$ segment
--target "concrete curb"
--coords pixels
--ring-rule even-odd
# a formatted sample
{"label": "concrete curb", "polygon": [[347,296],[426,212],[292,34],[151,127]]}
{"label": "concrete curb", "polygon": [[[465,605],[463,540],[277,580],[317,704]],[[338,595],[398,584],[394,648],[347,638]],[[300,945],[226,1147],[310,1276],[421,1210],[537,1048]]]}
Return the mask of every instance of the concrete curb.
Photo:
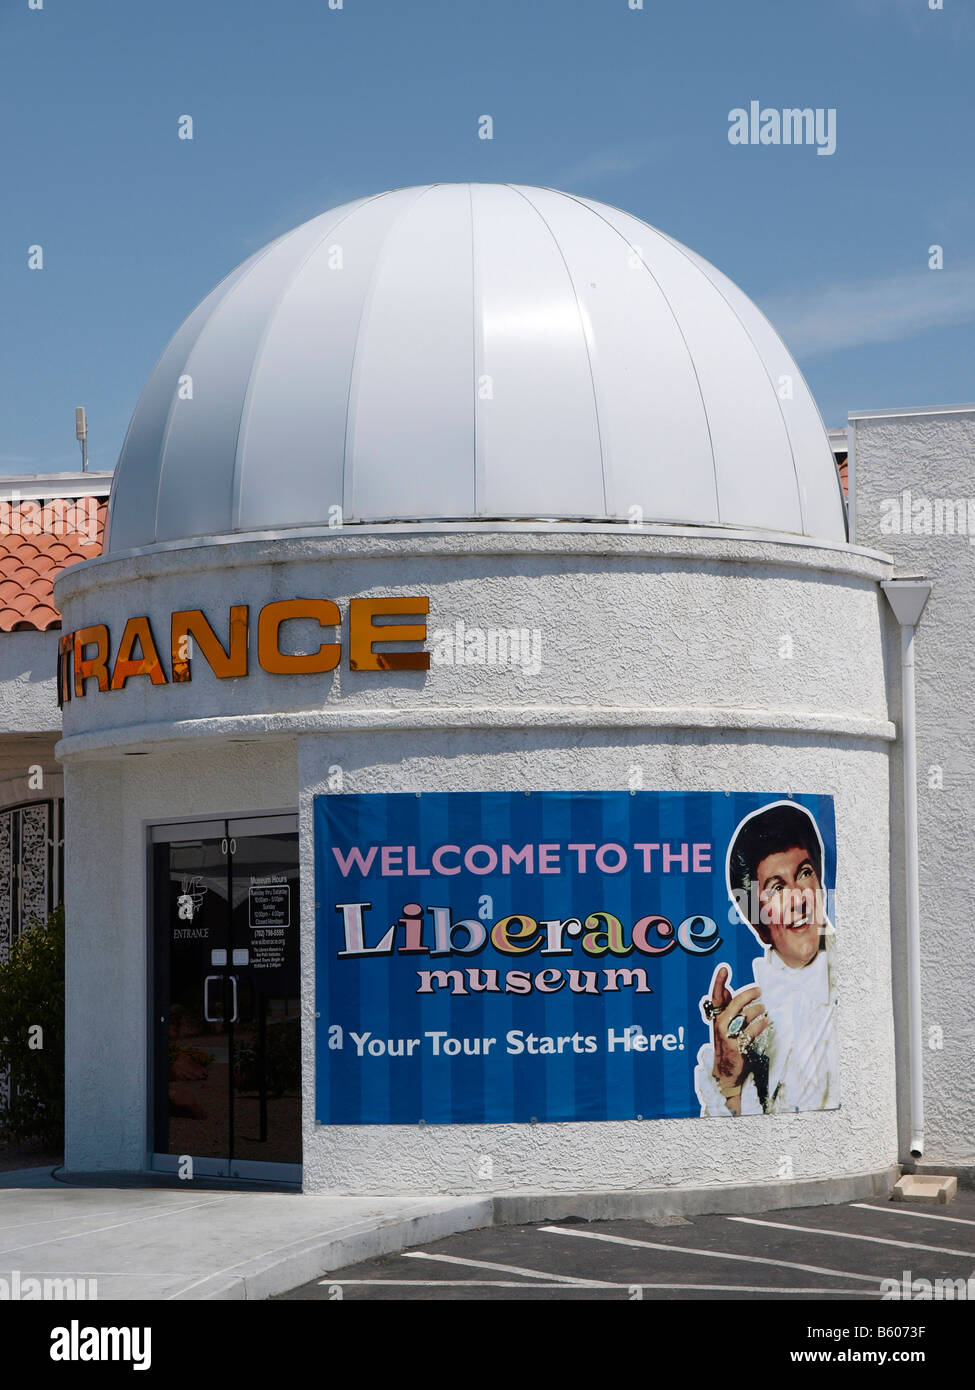
{"label": "concrete curb", "polygon": [[177,1301],[222,1300],[261,1300],[289,1290],[341,1268],[416,1245],[438,1240],[462,1231],[494,1225],[492,1201],[489,1197],[459,1202],[445,1209],[409,1218],[387,1218],[378,1223],[362,1221],[308,1240],[286,1254],[276,1250],[229,1271],[215,1273],[177,1296]]}
{"label": "concrete curb", "polygon": [[739,1187],[650,1189],[640,1191],[566,1194],[537,1193],[495,1196],[494,1201],[495,1223],[512,1225],[575,1218],[587,1221],[637,1219],[714,1214],[743,1214],[793,1207],[838,1204],[867,1198],[888,1197],[900,1175],[900,1166],[892,1165],[886,1169],[862,1174],[827,1178],[748,1184]]}
{"label": "concrete curb", "polygon": [[264,1299],[283,1292],[347,1266],[446,1237],[465,1230],[577,1218],[587,1221],[661,1218],[665,1216],[760,1212],[796,1206],[829,1205],[869,1198],[888,1197],[901,1172],[898,1165],[886,1169],[853,1176],[746,1185],[728,1189],[651,1189],[629,1192],[496,1194],[469,1200],[458,1198],[456,1206],[409,1219],[391,1218],[378,1225],[362,1222],[308,1241],[297,1251],[257,1258],[242,1268],[212,1277],[179,1297],[189,1299]]}

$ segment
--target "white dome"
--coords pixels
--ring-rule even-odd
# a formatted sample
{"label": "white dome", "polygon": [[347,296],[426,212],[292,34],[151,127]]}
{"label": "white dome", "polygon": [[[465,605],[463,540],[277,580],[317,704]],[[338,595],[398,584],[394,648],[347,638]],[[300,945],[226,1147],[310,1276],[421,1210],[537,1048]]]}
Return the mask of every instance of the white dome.
{"label": "white dome", "polygon": [[345,523],[546,519],[595,523],[642,521],[790,533],[839,543],[846,540],[842,494],[830,447],[813,399],[784,345],[751,301],[714,267],[669,237],[617,209],[556,191],[519,185],[447,184],[402,189],[349,203],[309,221],[262,249],[219,284],[178,330],[155,369],[136,408],[115,473],[106,550],[115,552],[187,538],[327,525],[339,506]]}

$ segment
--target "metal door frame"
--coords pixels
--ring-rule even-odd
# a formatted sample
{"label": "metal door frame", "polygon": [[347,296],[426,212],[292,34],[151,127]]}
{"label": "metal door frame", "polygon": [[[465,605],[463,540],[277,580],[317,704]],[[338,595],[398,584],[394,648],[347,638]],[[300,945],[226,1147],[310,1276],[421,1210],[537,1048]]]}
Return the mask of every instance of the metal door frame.
{"label": "metal door frame", "polygon": [[[154,913],[153,848],[156,843],[168,843],[172,832],[199,826],[202,830],[220,825],[220,837],[226,823],[275,819],[290,820],[293,824],[282,828],[295,834],[300,847],[300,814],[294,807],[279,810],[214,814],[169,818],[144,822],[145,864],[147,991],[146,1003],[147,1037],[146,1136],[145,1165],[146,1171],[176,1174],[180,1156],[155,1152],[156,1056],[156,947]],[[194,1176],[223,1179],[232,1186],[234,1179],[291,1185],[301,1188],[303,1165],[235,1159],[231,1170],[229,1159],[204,1158],[192,1157]],[[303,1140],[301,1120],[303,1089],[299,1086],[299,1137]],[[299,913],[299,933],[297,949],[301,950]],[[300,1014],[300,972],[299,968],[299,1018]]]}

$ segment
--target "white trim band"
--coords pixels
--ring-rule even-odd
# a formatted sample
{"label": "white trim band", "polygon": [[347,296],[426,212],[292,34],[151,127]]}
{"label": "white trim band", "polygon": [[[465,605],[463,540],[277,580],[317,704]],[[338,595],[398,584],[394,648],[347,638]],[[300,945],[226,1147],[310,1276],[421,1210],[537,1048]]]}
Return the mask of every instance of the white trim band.
{"label": "white trim band", "polygon": [[662,730],[768,732],[806,736],[840,736],[861,740],[894,741],[897,727],[887,719],[796,711],[780,711],[702,707],[587,707],[573,710],[560,706],[535,706],[351,709],[321,710],[228,716],[132,725],[70,736],[60,741],[54,750],[59,760],[99,753],[125,752],[135,745],[176,744],[198,739],[216,742],[277,738],[307,734],[332,734],[360,732],[472,730]]}

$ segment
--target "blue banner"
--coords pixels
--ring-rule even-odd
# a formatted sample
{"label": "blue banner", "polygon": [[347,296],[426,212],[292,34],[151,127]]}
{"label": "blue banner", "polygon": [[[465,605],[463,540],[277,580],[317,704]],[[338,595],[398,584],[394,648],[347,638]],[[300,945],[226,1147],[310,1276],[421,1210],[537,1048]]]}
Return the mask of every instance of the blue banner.
{"label": "blue banner", "polygon": [[316,1114],[319,1124],[483,1123],[607,1120],[831,1108],[838,1103],[832,891],[836,876],[832,797],[742,793],[616,792],[472,792],[319,795],[314,802],[316,889]]}

